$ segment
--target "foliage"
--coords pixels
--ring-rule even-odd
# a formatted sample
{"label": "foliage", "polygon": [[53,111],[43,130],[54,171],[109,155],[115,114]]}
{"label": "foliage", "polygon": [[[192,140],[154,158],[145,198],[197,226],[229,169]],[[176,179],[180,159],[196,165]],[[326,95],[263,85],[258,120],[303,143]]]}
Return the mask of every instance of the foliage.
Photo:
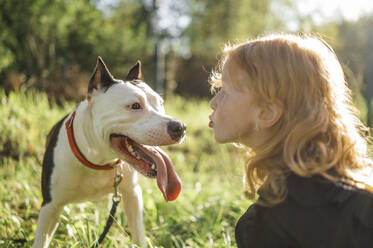
{"label": "foliage", "polygon": [[[69,83],[79,81],[82,74],[88,79],[98,55],[102,56],[114,74],[122,76],[126,73],[122,68],[131,66],[138,58],[143,61],[145,73],[151,81],[154,68],[153,47],[156,39],[154,30],[159,30],[159,38],[164,40],[165,52],[176,52],[175,60],[166,61],[167,79],[172,78],[180,79],[177,83],[184,84],[188,71],[168,69],[184,66],[184,56],[196,57],[196,69],[203,71],[203,66],[215,64],[217,56],[226,42],[246,39],[266,31],[281,30],[283,26],[282,21],[273,14],[272,5],[276,3],[280,4],[287,0],[267,0],[263,1],[245,0],[219,1],[205,0],[201,1],[185,0],[177,4],[170,1],[160,1],[159,23],[153,21],[156,14],[150,5],[152,1],[119,0],[109,13],[97,8],[99,1],[89,0],[48,0],[18,1],[0,0],[0,70],[0,83],[9,83],[8,77],[14,72],[24,77],[17,77],[28,87],[32,86],[52,93],[59,92],[67,97],[71,98],[68,92],[63,92],[61,85],[68,83],[71,88],[80,88],[80,83],[73,84]],[[196,79],[199,84],[206,81],[207,75],[199,73]],[[81,96],[79,90],[75,90],[76,98]],[[16,88],[13,83],[6,88]],[[207,96],[205,90],[202,95]],[[164,10],[168,8],[169,14]],[[176,70],[179,75],[175,77]]]}
{"label": "foliage", "polygon": [[[63,98],[73,95],[77,98],[84,94],[86,90],[77,90],[83,83],[85,88],[98,55],[102,56],[115,76],[124,77],[127,68],[140,58],[143,63],[146,78],[152,81],[154,37],[152,33],[156,27],[151,26],[152,11],[149,7],[151,0],[119,0],[108,16],[97,7],[98,0],[0,0],[0,129],[0,179],[4,182],[0,186],[0,247],[20,247],[13,240],[27,238],[24,247],[31,247],[41,200],[40,185],[41,165],[46,135],[53,124],[73,108],[74,103],[61,100],[58,105],[50,100],[50,96],[33,89],[53,91]],[[174,96],[166,100],[166,112],[188,123],[188,136],[183,144],[165,148],[172,158],[183,181],[183,191],[178,200],[171,203],[165,203],[154,182],[143,178],[141,180],[144,195],[145,221],[149,247],[234,247],[234,223],[250,202],[243,199],[241,192],[242,153],[230,145],[216,145],[207,126],[209,109],[206,101],[189,100]],[[292,8],[291,0],[183,0],[179,5],[172,1],[162,1],[171,4],[180,17],[190,17],[189,25],[181,25],[174,36],[162,30],[161,38],[172,38],[176,40],[168,50],[172,56],[166,56],[167,80],[175,80],[177,93],[186,95],[208,96],[207,78],[225,43],[248,39],[267,32],[288,32],[282,15],[285,8]],[[299,28],[296,32],[311,32],[319,34],[334,48],[343,65],[347,80],[350,84],[355,104],[361,112],[360,118],[367,122],[372,121],[373,91],[372,16],[365,16],[354,22],[336,21],[316,25],[309,16],[298,16]],[[107,201],[66,206],[61,217],[61,223],[52,243],[53,247],[86,247],[99,235],[108,213]],[[130,247],[130,241],[124,213],[120,211],[117,218],[117,224],[113,226],[105,243],[106,247]],[[28,87],[15,92],[2,90],[9,84],[9,77]]]}
{"label": "foliage", "polygon": [[[91,35],[87,34],[87,30],[93,29],[99,26],[98,19],[99,15],[99,11],[92,11],[92,5],[87,0],[73,1],[62,1],[58,0],[52,1],[43,0],[33,1],[10,1],[2,0],[0,4],[1,16],[0,23],[2,31],[1,40],[2,45],[14,55],[14,62],[10,65],[16,70],[26,74],[27,80],[33,76],[40,80],[41,87],[45,86],[43,81],[48,77],[51,72],[55,72],[57,65],[62,65],[68,59],[84,64],[80,57],[82,53],[92,52],[92,42],[96,39]],[[74,53],[68,52],[67,47],[75,49]],[[83,24],[87,28],[79,29]],[[60,56],[60,54],[67,52],[64,56]]]}
{"label": "foliage", "polygon": [[234,42],[238,40],[245,40],[254,37],[263,33],[278,30],[284,28],[280,19],[275,16],[271,8],[272,4],[280,1],[272,0],[257,1],[253,0],[237,0],[231,1],[217,0],[205,0],[201,1],[195,0],[191,0],[192,17],[192,21],[187,30],[188,37],[190,40],[191,49],[193,54],[215,60],[218,53],[220,53],[225,43],[230,42]]}
{"label": "foliage", "polygon": [[91,72],[98,54],[102,56],[109,63],[124,66],[135,62],[138,58],[146,57],[150,43],[148,38],[147,23],[142,5],[134,1],[127,4],[132,7],[123,6],[123,11],[117,13],[109,18],[104,18],[103,13],[89,0],[36,0],[32,1],[22,0],[18,1],[0,0],[0,52],[0,71],[4,72],[14,70],[25,75],[25,79],[28,86],[33,85],[40,89],[44,89],[52,83],[62,83],[57,81],[62,78],[69,82],[65,75],[72,67],[77,66],[79,71]]}
{"label": "foliage", "polygon": [[[183,144],[164,147],[172,159],[183,182],[183,188],[178,200],[169,203],[165,202],[154,181],[141,177],[141,182],[144,198],[144,218],[149,247],[235,247],[234,238],[234,227],[237,220],[250,203],[243,198],[241,174],[243,154],[231,145],[218,145],[214,142],[211,130],[207,128],[209,109],[207,101],[185,100],[179,96],[166,100],[166,112],[187,123],[187,137]],[[34,236],[38,214],[42,199],[40,190],[41,162],[44,150],[45,136],[53,125],[74,107],[74,103],[66,102],[60,106],[48,101],[46,94],[23,90],[19,92],[12,92],[7,96],[4,91],[0,91],[0,131],[0,180],[5,183],[0,184],[0,247],[30,247]],[[109,211],[107,201],[65,206],[60,219],[60,225],[52,242],[52,247],[88,247],[101,232]],[[106,239],[104,247],[131,247],[128,229],[124,213],[120,207],[117,218]],[[26,238],[24,246],[15,244],[14,240]]]}
{"label": "foliage", "polygon": [[[166,52],[165,63],[167,93],[171,89],[185,96],[208,96],[207,81],[208,74],[215,65],[223,47],[228,42],[243,41],[268,32],[287,32],[286,16],[293,15],[299,26],[297,31],[318,33],[329,42],[336,51],[342,62],[352,72],[347,75],[357,96],[363,100],[358,92],[364,90],[364,95],[369,101],[373,94],[369,83],[373,77],[372,60],[372,16],[365,16],[354,22],[342,21],[331,21],[316,26],[311,16],[302,16],[296,11],[293,0],[233,0],[229,1],[217,0],[184,0],[176,3],[168,0],[158,0],[160,10],[156,13],[150,0],[116,0],[108,12],[99,7],[100,0],[22,0],[18,1],[0,0],[0,67],[0,82],[7,91],[23,84],[46,91],[55,98],[79,99],[86,92],[82,90],[82,84],[86,85],[98,55],[104,58],[114,75],[124,77],[127,69],[139,59],[143,62],[145,75],[149,83],[154,82],[155,63],[153,55],[154,43],[158,38],[163,39],[161,52]],[[160,19],[155,23],[155,15]],[[160,32],[156,38],[156,29]]]}
{"label": "foliage", "polygon": [[373,67],[373,45],[372,41],[373,33],[372,25],[373,21],[373,16],[363,16],[358,21],[350,22],[343,20],[339,22],[332,21],[319,26],[313,25],[312,27],[312,31],[319,34],[323,38],[333,47],[343,67],[347,81],[352,91],[354,101],[358,106],[361,112],[361,117],[367,124],[372,125],[372,120],[368,117],[372,116],[372,109],[369,104],[373,96]]}

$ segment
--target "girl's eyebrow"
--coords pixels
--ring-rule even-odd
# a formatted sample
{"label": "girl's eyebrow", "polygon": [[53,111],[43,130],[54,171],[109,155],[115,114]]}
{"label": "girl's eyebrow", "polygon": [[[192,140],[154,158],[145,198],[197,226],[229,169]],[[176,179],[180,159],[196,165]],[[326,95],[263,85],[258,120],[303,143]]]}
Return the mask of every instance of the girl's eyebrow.
{"label": "girl's eyebrow", "polygon": [[219,93],[221,91],[222,87],[222,86],[218,87],[215,87],[213,90],[213,95],[215,95]]}

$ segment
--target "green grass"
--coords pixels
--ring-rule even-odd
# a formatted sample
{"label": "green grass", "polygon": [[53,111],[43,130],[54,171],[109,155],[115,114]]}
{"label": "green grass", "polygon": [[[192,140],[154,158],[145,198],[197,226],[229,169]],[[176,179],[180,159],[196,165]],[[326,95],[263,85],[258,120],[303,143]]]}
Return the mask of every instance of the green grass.
{"label": "green grass", "polygon": [[[210,110],[207,102],[174,97],[166,100],[166,112],[188,124],[185,143],[164,148],[170,156],[183,182],[182,192],[177,200],[169,203],[165,202],[154,181],[141,177],[140,182],[143,190],[144,206],[144,218],[148,247],[235,247],[234,228],[236,221],[250,203],[242,196],[242,182],[243,154],[231,145],[219,145],[214,142],[212,131],[207,127]],[[49,102],[45,94],[25,90],[7,95],[0,90],[0,181],[0,247],[30,247],[34,238],[37,219],[42,200],[40,188],[41,166],[45,143],[45,138],[49,130],[57,121],[74,108],[75,103],[66,103],[60,106]],[[50,247],[88,247],[100,235],[109,212],[110,205],[108,201],[72,204],[65,207],[60,219],[60,224]],[[132,247],[124,212],[119,208],[116,219],[102,247]],[[13,242],[18,239],[27,239],[24,244]]]}

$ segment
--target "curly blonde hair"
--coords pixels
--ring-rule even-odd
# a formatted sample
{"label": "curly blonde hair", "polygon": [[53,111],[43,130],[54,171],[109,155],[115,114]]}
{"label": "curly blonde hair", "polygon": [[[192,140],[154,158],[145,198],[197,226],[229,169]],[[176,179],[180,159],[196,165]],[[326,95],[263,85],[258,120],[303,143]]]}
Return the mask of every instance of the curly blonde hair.
{"label": "curly blonde hair", "polygon": [[264,104],[279,101],[284,109],[283,114],[270,131],[270,138],[260,147],[254,151],[247,147],[248,159],[245,166],[245,191],[249,198],[254,198],[258,192],[266,204],[272,205],[283,201],[287,194],[286,179],[291,172],[303,177],[309,177],[318,174],[330,180],[344,182],[373,192],[372,173],[372,161],[368,156],[368,130],[357,117],[357,110],[352,106],[351,93],[345,80],[342,68],[332,48],[324,41],[318,37],[302,35],[270,35],[234,45],[229,45],[225,48],[223,58],[217,71],[213,72],[210,80],[212,89],[221,87],[220,72],[222,67],[229,57],[228,70],[239,70],[244,71],[248,78],[244,83],[240,80],[231,80],[234,88],[248,87],[256,96],[257,103]]}

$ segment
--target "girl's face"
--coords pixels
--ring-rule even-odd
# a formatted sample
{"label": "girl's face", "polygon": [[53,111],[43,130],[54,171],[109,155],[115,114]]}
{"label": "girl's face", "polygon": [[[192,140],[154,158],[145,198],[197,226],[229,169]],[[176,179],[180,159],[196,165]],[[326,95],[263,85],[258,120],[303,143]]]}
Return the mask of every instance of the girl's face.
{"label": "girl's face", "polygon": [[[256,126],[259,109],[254,103],[254,99],[252,93],[247,87],[242,87],[242,90],[234,89],[232,83],[232,78],[230,78],[227,68],[228,59],[224,66],[222,73],[222,86],[220,90],[210,101],[210,106],[213,110],[213,112],[210,116],[210,120],[209,127],[213,128],[214,132],[215,140],[220,143],[234,142],[241,143],[249,146],[253,145]],[[234,80],[248,80],[243,71],[237,70],[230,73],[235,75]],[[246,82],[236,82],[234,83],[243,85]]]}

